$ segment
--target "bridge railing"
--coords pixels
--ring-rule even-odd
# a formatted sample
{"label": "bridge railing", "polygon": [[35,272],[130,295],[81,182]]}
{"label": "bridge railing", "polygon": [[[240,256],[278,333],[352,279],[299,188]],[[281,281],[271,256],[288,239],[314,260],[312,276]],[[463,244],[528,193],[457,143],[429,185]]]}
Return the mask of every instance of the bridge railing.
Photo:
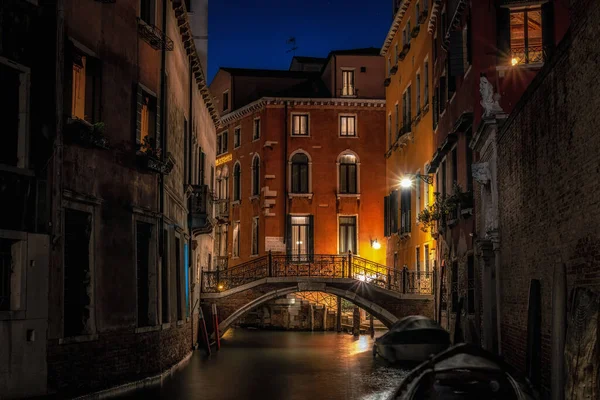
{"label": "bridge railing", "polygon": [[315,254],[297,255],[274,255],[270,255],[257,258],[245,263],[228,268],[202,272],[202,292],[207,293],[215,293],[231,289],[267,277],[311,277],[334,278],[351,278],[371,284],[400,293],[428,295],[433,294],[435,285],[434,281],[435,273],[422,271],[410,271],[406,268],[391,268],[351,254],[347,255]]}

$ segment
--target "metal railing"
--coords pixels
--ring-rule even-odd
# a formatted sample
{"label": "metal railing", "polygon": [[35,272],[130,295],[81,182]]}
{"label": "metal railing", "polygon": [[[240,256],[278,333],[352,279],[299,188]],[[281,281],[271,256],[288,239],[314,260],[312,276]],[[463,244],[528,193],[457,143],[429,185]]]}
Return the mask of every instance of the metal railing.
{"label": "metal railing", "polygon": [[392,268],[351,254],[345,255],[329,254],[276,255],[270,254],[230,268],[221,268],[211,271],[203,271],[202,292],[207,293],[216,293],[231,289],[261,279],[269,277],[311,277],[334,278],[348,278],[374,285],[400,293],[430,295],[434,293],[434,282],[435,272],[415,271],[410,271],[406,268]]}
{"label": "metal railing", "polygon": [[537,63],[543,63],[545,58],[544,55],[544,50],[542,46],[528,46],[530,47],[516,48],[511,48],[510,50],[509,63],[512,65],[519,65]]}

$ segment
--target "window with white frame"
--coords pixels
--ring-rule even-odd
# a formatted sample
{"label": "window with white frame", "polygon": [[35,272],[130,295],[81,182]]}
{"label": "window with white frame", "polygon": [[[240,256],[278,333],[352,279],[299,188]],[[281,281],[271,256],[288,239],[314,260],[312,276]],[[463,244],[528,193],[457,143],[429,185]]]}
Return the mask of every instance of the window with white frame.
{"label": "window with white frame", "polygon": [[416,75],[416,110],[417,114],[420,114],[421,104],[421,75],[419,70]]}
{"label": "window with white frame", "polygon": [[339,193],[344,194],[354,194],[358,193],[357,164],[357,160],[355,154],[342,154],[339,159]]}
{"label": "window with white frame", "polygon": [[261,122],[260,118],[256,118],[254,119],[253,128],[253,140],[256,140],[260,138],[261,132]]}
{"label": "window with white frame", "polygon": [[228,131],[220,132],[217,136],[217,149],[216,147],[217,152],[217,156],[226,153],[228,150]]}
{"label": "window with white frame", "polygon": [[[421,185],[423,184],[427,185],[428,184],[424,182],[423,183],[421,179],[417,179],[415,183],[415,187],[416,193],[415,192],[416,197],[415,206],[415,216],[417,223],[420,210],[421,198]],[[417,171],[416,174],[418,176],[420,175],[420,171]]]}
{"label": "window with white frame", "polygon": [[240,147],[241,145],[241,127],[236,127],[234,130],[234,149]]}
{"label": "window with white frame", "polygon": [[354,96],[355,94],[355,81],[354,70],[342,70],[342,81],[343,85],[342,90],[342,96]]}
{"label": "window with white frame", "polygon": [[233,241],[232,256],[235,257],[239,257],[240,255],[240,242],[239,238],[240,228],[240,221],[234,221],[233,224]]}
{"label": "window with white frame", "polygon": [[309,159],[307,155],[303,153],[297,153],[292,156],[290,168],[291,168],[291,193],[300,194],[305,194],[309,193]]}
{"label": "window with white frame", "polygon": [[253,159],[252,164],[252,196],[258,196],[260,193],[260,157],[256,154]]}
{"label": "window with white frame", "polygon": [[340,115],[340,136],[349,137],[356,137],[356,115]]}
{"label": "window with white frame", "polygon": [[0,100],[3,105],[0,109],[0,119],[2,122],[2,144],[0,147],[0,164],[4,164],[16,167],[23,168],[27,168],[27,153],[29,110],[29,69],[11,61],[0,57]]}
{"label": "window with white frame", "polygon": [[236,201],[240,201],[241,199],[241,166],[239,162],[236,162],[234,166],[234,167],[233,194],[234,195],[233,200]]}
{"label": "window with white frame", "polygon": [[424,100],[423,104],[425,105],[429,104],[429,63],[427,59],[426,59],[424,63],[424,85],[423,96]]}
{"label": "window with white frame", "polygon": [[352,252],[352,254],[357,254],[357,225],[356,216],[339,216],[339,254],[347,254],[348,252]]}
{"label": "window with white frame", "polygon": [[257,216],[253,218],[252,233],[251,254],[252,255],[258,255],[259,251],[259,217]]}
{"label": "window with white frame", "polygon": [[292,114],[292,136],[309,136],[309,114]]}

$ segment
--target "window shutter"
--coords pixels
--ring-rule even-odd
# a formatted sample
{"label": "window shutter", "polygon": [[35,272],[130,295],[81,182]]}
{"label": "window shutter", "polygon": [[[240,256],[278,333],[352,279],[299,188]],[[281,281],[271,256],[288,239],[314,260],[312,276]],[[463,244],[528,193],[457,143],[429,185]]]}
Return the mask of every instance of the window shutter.
{"label": "window shutter", "polygon": [[285,236],[286,242],[286,251],[287,255],[291,255],[292,253],[292,219],[291,215],[287,215],[286,218],[286,238]]}
{"label": "window shutter", "polygon": [[307,218],[309,218],[308,239],[308,252],[310,256],[310,260],[312,261],[314,252],[314,217],[315,216],[311,215]]}
{"label": "window shutter", "polygon": [[390,203],[389,200],[390,200],[389,196],[385,196],[384,199],[384,234],[385,238],[390,236],[389,215],[389,207]]}
{"label": "window shutter", "polygon": [[398,225],[399,217],[399,190],[394,190],[391,194],[390,209],[391,221],[390,230],[391,230],[390,234],[398,233],[399,223]]}
{"label": "window shutter", "polygon": [[139,146],[141,143],[141,113],[142,109],[143,97],[142,89],[139,84],[138,84],[136,88],[136,103],[135,101],[136,107],[136,142]]}
{"label": "window shutter", "polygon": [[71,116],[72,105],[73,67],[73,46],[70,41],[66,41],[66,44],[64,48],[64,58],[65,62],[64,69],[64,89],[63,93],[64,101],[64,107],[65,113]]}
{"label": "window shutter", "polygon": [[[161,147],[161,143],[160,138],[162,137],[161,124],[161,113],[160,102],[158,98],[156,98],[156,130],[154,140],[155,138],[155,144],[156,148],[160,148]],[[165,152],[164,152],[167,148],[163,149],[162,156],[164,158],[166,158],[166,156]],[[165,146],[166,148],[166,139],[165,141]],[[166,88],[166,84],[165,82],[165,86]],[[165,92],[166,94],[166,89]]]}
{"label": "window shutter", "polygon": [[549,59],[553,52],[555,44],[554,37],[554,2],[550,1],[543,4],[541,9],[542,13],[542,38],[544,54],[544,60]]}
{"label": "window shutter", "polygon": [[200,151],[200,177],[199,175],[200,184],[204,185],[205,179],[205,154],[201,149]]}
{"label": "window shutter", "polygon": [[466,49],[465,50],[467,54],[466,59],[468,64],[471,65],[472,63],[472,30],[471,17],[469,14],[467,21]]}
{"label": "window shutter", "polygon": [[435,129],[437,125],[438,108],[437,101],[437,89],[438,88],[434,89],[432,97],[432,105],[433,119],[432,117],[433,123],[433,129]]}
{"label": "window shutter", "polygon": [[[450,58],[449,67],[450,73],[450,77],[464,76],[464,65],[463,42],[463,33],[461,29],[457,31],[452,31],[450,35],[450,48],[449,52]],[[453,82],[453,79],[448,80]]]}
{"label": "window shutter", "polygon": [[502,65],[507,65],[510,57],[510,11],[508,8],[500,7],[497,10],[497,41],[499,64]]}

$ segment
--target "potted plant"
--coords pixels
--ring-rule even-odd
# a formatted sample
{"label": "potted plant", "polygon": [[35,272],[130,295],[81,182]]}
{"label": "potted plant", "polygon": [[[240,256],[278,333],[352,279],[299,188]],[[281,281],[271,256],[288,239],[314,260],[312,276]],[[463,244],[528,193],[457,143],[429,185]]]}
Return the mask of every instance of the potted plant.
{"label": "potted plant", "polygon": [[418,220],[421,225],[421,230],[425,232],[431,231],[434,235],[436,227],[441,227],[441,222],[445,220],[448,215],[453,212],[455,208],[455,204],[447,198],[436,192],[434,195],[434,202],[418,213]]}
{"label": "potted plant", "polygon": [[67,118],[67,123],[65,127],[65,136],[71,141],[86,146],[93,146],[101,148],[108,148],[108,143],[106,138],[104,135],[104,122],[99,122],[92,124],[85,120],[75,117]]}
{"label": "potted plant", "polygon": [[411,32],[411,36],[412,38],[416,38],[418,35],[420,31],[420,25],[416,25],[412,30]]}

